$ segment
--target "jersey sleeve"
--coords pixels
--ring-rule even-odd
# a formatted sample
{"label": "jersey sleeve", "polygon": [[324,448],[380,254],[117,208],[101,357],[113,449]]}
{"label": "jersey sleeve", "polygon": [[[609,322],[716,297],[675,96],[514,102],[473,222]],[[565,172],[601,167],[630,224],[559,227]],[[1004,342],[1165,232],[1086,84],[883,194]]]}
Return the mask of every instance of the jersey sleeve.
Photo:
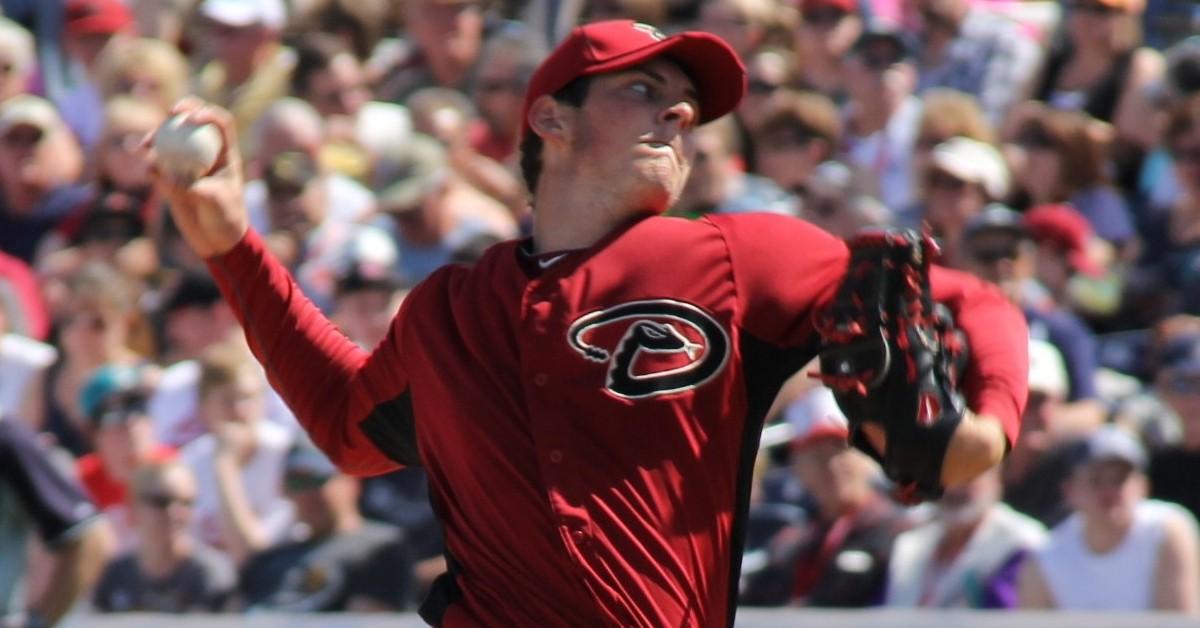
{"label": "jersey sleeve", "polygon": [[[386,339],[370,354],[356,346],[307,299],[290,273],[268,252],[258,234],[251,229],[232,250],[207,260],[208,268],[244,329],[250,348],[266,370],[269,380],[316,444],[345,472],[360,475],[373,475],[389,471],[413,460],[398,460],[386,454],[363,426],[371,418],[377,425],[381,410],[407,394],[408,377],[401,361],[397,329],[402,316],[398,314]],[[413,429],[387,431],[401,436],[411,440]],[[396,413],[384,413],[386,419]],[[407,443],[414,452],[415,443]]]}
{"label": "jersey sleeve", "polygon": [[728,247],[732,274],[738,300],[738,325],[757,338],[780,347],[794,347],[813,341],[811,315],[814,308],[832,299],[849,259],[848,249],[843,241],[809,223],[793,217],[770,214],[735,214],[708,217],[721,231]]}
{"label": "jersey sleeve", "polygon": [[81,533],[100,517],[97,509],[70,475],[60,470],[29,428],[20,421],[12,418],[0,418],[0,482],[7,484],[16,496],[24,511],[37,528],[43,541],[51,548],[60,546]]}
{"label": "jersey sleeve", "polygon": [[[811,315],[831,302],[844,277],[850,254],[842,240],[804,221],[792,217],[762,214],[742,214],[708,218],[723,232],[729,251],[732,276],[738,296],[738,326],[759,339],[784,348],[816,343]],[[930,273],[934,299],[947,305],[967,337],[972,357],[962,385],[969,405],[977,413],[992,415],[1001,421],[1010,444],[1015,443],[1027,393],[1028,332],[1023,314],[995,287],[967,274],[935,266]]]}
{"label": "jersey sleeve", "polygon": [[1015,444],[1028,394],[1028,355],[1029,333],[1024,314],[995,286],[964,272],[933,266],[929,277],[934,299],[947,305],[954,315],[956,325],[965,333],[970,353],[967,370],[963,380],[963,390],[970,408],[978,414],[984,414],[997,418],[1002,424],[1010,447]]}

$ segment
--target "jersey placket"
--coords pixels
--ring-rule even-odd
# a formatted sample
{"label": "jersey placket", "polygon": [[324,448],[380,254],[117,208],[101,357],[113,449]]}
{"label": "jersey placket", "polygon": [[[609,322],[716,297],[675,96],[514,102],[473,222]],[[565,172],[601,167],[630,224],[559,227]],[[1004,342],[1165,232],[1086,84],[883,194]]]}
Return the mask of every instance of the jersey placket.
{"label": "jersey placket", "polygon": [[556,377],[563,367],[554,362],[563,356],[552,349],[555,335],[564,336],[565,303],[556,280],[544,276],[530,282],[526,288],[522,304],[522,342],[524,349],[522,359],[522,371],[530,420],[530,431],[547,499],[565,547],[581,570],[581,578],[586,582],[590,573],[584,555],[592,537],[590,520],[584,507],[573,503],[566,497],[572,441],[569,436],[570,408],[561,394],[556,394]]}

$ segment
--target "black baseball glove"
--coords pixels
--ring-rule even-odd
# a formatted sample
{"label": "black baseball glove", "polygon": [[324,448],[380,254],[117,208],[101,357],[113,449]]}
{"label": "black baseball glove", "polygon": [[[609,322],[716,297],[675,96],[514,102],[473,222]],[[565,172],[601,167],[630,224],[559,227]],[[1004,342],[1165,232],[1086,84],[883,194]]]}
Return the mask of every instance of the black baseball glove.
{"label": "black baseball glove", "polygon": [[[958,377],[967,361],[966,337],[955,328],[948,309],[933,302],[929,282],[929,267],[938,250],[931,237],[912,230],[866,230],[849,240],[850,258],[847,273],[831,305],[816,314],[816,328],[824,342],[818,377],[830,388],[849,421],[852,443],[878,460],[889,478],[896,483],[898,499],[908,504],[942,495],[941,468],[949,442],[965,411],[965,404],[957,389]],[[860,429],[865,422],[881,424],[887,436],[886,451],[880,454],[867,442]]]}

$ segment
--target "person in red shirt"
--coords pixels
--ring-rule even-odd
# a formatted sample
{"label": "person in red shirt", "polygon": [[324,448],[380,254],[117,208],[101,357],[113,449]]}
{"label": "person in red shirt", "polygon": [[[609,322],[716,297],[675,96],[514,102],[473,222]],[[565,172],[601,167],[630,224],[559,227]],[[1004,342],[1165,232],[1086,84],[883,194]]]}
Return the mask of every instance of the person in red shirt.
{"label": "person in red shirt", "polygon": [[[345,472],[367,476],[418,463],[428,471],[432,502],[444,528],[449,568],[422,607],[422,616],[434,625],[714,626],[732,624],[755,453],[765,414],[781,384],[822,350],[812,315],[830,302],[845,274],[849,254],[844,242],[796,218],[764,214],[711,216],[695,221],[661,216],[678,197],[692,166],[695,127],[734,110],[746,88],[744,66],[726,43],[709,33],[685,32],[670,37],[635,21],[613,19],[576,28],[534,73],[525,99],[521,148],[523,174],[533,194],[533,236],[492,246],[473,266],[445,266],[411,290],[384,340],[370,353],[355,346],[312,306],[249,225],[241,199],[240,158],[229,112],[192,100],[176,107],[194,122],[216,124],[226,139],[216,170],[189,186],[161,180],[181,232],[207,265],[245,327],[250,346],[315,443]],[[972,409],[956,429],[943,464],[943,482],[957,486],[998,463],[1016,436],[1025,395],[1027,331],[1021,315],[996,289],[968,276],[936,267],[932,273],[934,297],[949,306],[972,345],[963,389]],[[881,433],[866,433],[877,450],[887,448]]]}

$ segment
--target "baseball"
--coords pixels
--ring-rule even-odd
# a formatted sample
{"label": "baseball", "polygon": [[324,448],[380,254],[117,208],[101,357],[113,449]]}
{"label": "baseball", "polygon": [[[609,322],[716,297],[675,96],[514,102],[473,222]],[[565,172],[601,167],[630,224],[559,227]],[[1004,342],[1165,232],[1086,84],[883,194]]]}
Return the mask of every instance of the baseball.
{"label": "baseball", "polygon": [[210,124],[197,124],[187,121],[185,114],[179,114],[169,119],[162,124],[155,135],[154,146],[156,161],[160,169],[181,183],[189,183],[209,172],[216,161],[222,146],[222,139],[217,128]]}

